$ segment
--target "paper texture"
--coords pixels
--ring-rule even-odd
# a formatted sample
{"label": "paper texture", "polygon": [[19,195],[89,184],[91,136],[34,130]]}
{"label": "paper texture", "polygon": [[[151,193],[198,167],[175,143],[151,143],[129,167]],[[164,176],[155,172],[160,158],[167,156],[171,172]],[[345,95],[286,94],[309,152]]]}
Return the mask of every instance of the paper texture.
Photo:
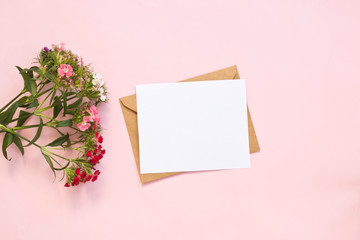
{"label": "paper texture", "polygon": [[[139,150],[138,131],[137,120],[137,116],[136,95],[134,94],[119,99],[129,136],[134,155],[135,160],[140,173]],[[232,66],[227,68],[226,68],[205,74],[184,80],[182,82],[212,80],[235,79],[240,79],[236,66]],[[253,124],[250,113],[248,108],[248,119],[249,141],[249,147],[250,153],[254,153],[260,151],[260,147],[257,138]],[[178,173],[153,173],[149,174],[140,174],[141,183],[146,183],[163,178],[177,174]]]}
{"label": "paper texture", "polygon": [[211,81],[176,83],[136,85],[139,139],[140,173],[154,173],[213,170],[240,168],[249,168],[250,164],[246,96],[245,80],[225,80],[221,81]]}

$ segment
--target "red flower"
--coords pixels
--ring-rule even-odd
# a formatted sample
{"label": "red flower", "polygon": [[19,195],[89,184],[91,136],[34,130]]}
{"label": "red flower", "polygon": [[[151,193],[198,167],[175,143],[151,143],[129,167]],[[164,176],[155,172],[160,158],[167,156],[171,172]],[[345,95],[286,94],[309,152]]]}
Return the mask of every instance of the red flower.
{"label": "red flower", "polygon": [[100,153],[103,155],[105,155],[106,150],[104,148]]}
{"label": "red flower", "polygon": [[97,180],[98,176],[94,175],[96,176],[93,176],[92,181],[93,182]]}
{"label": "red flower", "polygon": [[91,160],[90,159],[90,163],[94,165],[98,163],[98,156],[93,156]]}
{"label": "red flower", "polygon": [[79,177],[75,177],[72,182],[72,186],[78,185],[80,181]]}
{"label": "red flower", "polygon": [[69,187],[71,186],[67,183],[63,186],[65,187]]}
{"label": "red flower", "polygon": [[93,175],[88,175],[84,182],[90,181],[92,179]]}
{"label": "red flower", "polygon": [[103,141],[103,137],[101,136],[96,140],[100,143],[104,142]]}
{"label": "red flower", "polygon": [[86,172],[82,172],[80,175],[81,179],[84,179],[86,176],[87,175]]}
{"label": "red flower", "polygon": [[94,173],[95,177],[96,176],[100,175],[101,172],[98,170],[97,169]]}
{"label": "red flower", "polygon": [[78,175],[79,175],[80,171],[80,168],[78,168],[75,170],[75,174]]}
{"label": "red flower", "polygon": [[91,157],[92,156],[92,152],[89,150],[86,154],[87,157]]}

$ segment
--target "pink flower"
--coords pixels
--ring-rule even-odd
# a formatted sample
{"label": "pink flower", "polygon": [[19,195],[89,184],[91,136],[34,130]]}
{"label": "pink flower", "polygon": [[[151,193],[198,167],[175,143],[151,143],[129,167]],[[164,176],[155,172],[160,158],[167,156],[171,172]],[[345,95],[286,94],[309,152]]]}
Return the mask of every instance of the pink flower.
{"label": "pink flower", "polygon": [[96,126],[97,125],[100,123],[100,116],[98,115],[98,111],[94,105],[93,105],[89,108],[91,109],[86,111],[91,115],[86,119],[91,122],[93,122],[94,121]]}
{"label": "pink flower", "polygon": [[76,60],[77,60],[79,64],[84,65],[82,57],[78,54],[76,54]]}
{"label": "pink flower", "polygon": [[92,124],[88,123],[89,122],[85,120],[87,120],[86,117],[83,117],[83,121],[81,123],[77,124],[77,127],[82,131],[84,131],[88,129],[91,125]]}
{"label": "pink flower", "polygon": [[64,49],[64,45],[66,45],[64,43],[60,43],[58,46],[58,50],[61,51],[65,50]]}
{"label": "pink flower", "polygon": [[84,116],[83,119],[84,122],[93,122],[93,118],[90,116]]}
{"label": "pink flower", "polygon": [[65,74],[68,79],[71,75],[72,75],[73,71],[72,67],[70,65],[66,64],[61,64],[59,68],[58,67],[58,72],[61,77],[63,77]]}

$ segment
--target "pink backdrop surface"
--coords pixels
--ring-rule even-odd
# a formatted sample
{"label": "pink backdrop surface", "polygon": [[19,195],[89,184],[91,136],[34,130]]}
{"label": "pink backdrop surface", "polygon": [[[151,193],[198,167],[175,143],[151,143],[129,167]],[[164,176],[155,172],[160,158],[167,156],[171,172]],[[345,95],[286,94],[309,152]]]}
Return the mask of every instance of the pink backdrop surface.
{"label": "pink backdrop surface", "polygon": [[[8,153],[14,158],[10,163],[0,156],[0,239],[173,239],[232,239],[317,240],[360,239],[360,24],[360,1],[315,0],[295,1],[224,0],[212,1],[175,0],[93,1],[16,1],[2,1],[0,12],[0,74],[1,78],[0,105],[4,105],[22,88],[23,82],[14,65],[28,67],[41,47],[65,41],[67,47],[80,54],[102,74],[111,94],[109,104],[101,106],[101,111],[107,155],[99,166],[102,174],[97,182],[69,189],[63,187],[64,182],[53,182],[52,173],[36,148],[29,147],[24,158],[12,147]],[[237,64],[242,78],[247,78],[248,101],[262,151],[251,156],[251,169],[187,173],[145,185],[140,183],[118,98],[134,93],[136,84],[172,82]]]}

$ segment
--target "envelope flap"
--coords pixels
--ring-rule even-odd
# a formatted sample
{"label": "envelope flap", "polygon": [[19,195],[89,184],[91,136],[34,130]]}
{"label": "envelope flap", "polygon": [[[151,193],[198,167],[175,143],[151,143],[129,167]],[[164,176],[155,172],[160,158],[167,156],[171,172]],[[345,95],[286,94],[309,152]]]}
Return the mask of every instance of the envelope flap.
{"label": "envelope flap", "polygon": [[201,81],[217,80],[232,79],[239,79],[239,76],[238,71],[236,65],[223,69],[219,70],[205,74],[201,75],[195,77],[180,81],[181,82]]}
{"label": "envelope flap", "polygon": [[126,107],[135,112],[137,112],[136,98],[136,94],[134,94],[124,97],[120,98],[121,103]]}
{"label": "envelope flap", "polygon": [[[231,79],[239,79],[239,76],[236,65],[230,67],[216,71],[201,75],[195,77],[180,81],[181,82],[202,81],[216,80]],[[136,94],[135,94],[120,98],[121,103],[126,107],[135,112],[137,112],[136,98]]]}

